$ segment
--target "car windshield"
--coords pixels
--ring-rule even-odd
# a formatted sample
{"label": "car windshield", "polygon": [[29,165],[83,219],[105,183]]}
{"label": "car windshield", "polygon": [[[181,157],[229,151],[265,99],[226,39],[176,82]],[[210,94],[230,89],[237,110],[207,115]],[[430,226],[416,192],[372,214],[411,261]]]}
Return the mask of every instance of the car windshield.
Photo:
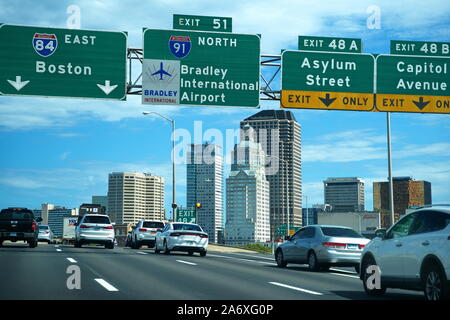
{"label": "car windshield", "polygon": [[110,224],[110,221],[108,217],[102,216],[88,216],[84,218],[84,223],[88,223],[103,224]]}
{"label": "car windshield", "polygon": [[162,222],[152,222],[144,221],[143,223],[143,227],[146,228],[164,228],[164,223]]}
{"label": "car windshield", "polygon": [[201,228],[197,225],[187,224],[173,224],[173,229],[176,230],[180,230],[197,231],[202,232]]}
{"label": "car windshield", "polygon": [[30,210],[24,209],[3,209],[0,213],[0,219],[5,220],[30,220],[33,218],[33,214]]}
{"label": "car windshield", "polygon": [[335,227],[321,227],[322,232],[325,236],[338,237],[357,238],[363,238],[362,236],[352,229]]}

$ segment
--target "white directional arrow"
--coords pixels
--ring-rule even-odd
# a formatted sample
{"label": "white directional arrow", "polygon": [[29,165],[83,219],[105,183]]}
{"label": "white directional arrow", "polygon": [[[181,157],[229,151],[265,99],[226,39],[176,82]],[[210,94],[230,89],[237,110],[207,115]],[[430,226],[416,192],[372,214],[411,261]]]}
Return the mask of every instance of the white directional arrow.
{"label": "white directional arrow", "polygon": [[117,86],[118,85],[115,85],[111,86],[109,80],[105,80],[105,85],[97,84],[98,87],[107,95],[113,91]]}
{"label": "white directional arrow", "polygon": [[26,85],[31,81],[21,81],[21,76],[16,76],[16,80],[15,81],[11,80],[6,80],[18,91],[19,91]]}

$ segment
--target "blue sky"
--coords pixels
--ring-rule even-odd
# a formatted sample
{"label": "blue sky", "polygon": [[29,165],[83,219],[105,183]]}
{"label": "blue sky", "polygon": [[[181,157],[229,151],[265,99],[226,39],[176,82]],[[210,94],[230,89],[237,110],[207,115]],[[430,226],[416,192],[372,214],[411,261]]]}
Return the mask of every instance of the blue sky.
{"label": "blue sky", "polygon": [[[193,132],[194,121],[201,121],[204,133],[207,129],[217,129],[225,135],[227,129],[237,129],[241,120],[259,111],[254,109],[162,106],[141,105],[140,96],[128,96],[125,102],[2,96],[0,100],[0,207],[15,206],[39,208],[42,203],[51,203],[73,208],[90,201],[92,195],[106,195],[108,173],[115,171],[129,171],[148,172],[164,176],[166,180],[166,205],[168,212],[171,200],[170,124],[162,119],[142,115],[143,110],[156,111],[176,120],[177,127]],[[185,14],[233,17],[233,33],[262,34],[261,53],[279,54],[281,49],[296,49],[298,35],[362,38],[364,53],[389,53],[389,40],[450,41],[450,4],[448,0],[412,1],[199,1],[156,0],[148,1],[50,1],[0,0],[0,22],[26,25],[64,27],[69,16],[66,11],[71,4],[77,5],[81,10],[81,28],[120,31],[129,31],[128,47],[142,47],[142,27],[172,29],[172,14]],[[293,111],[302,128],[302,162],[303,194],[308,196],[308,204],[323,203],[323,180],[329,177],[360,177],[366,181],[366,209],[373,209],[372,182],[387,180],[386,115],[382,113],[306,110],[297,109]],[[438,114],[408,114],[392,113],[391,118],[393,142],[393,176],[411,176],[417,180],[426,180],[432,182],[432,195],[434,203],[450,203],[450,115]],[[185,164],[177,166],[177,203],[185,204],[186,176]],[[366,24],[371,12],[368,8],[374,5],[380,9],[381,29],[369,29]],[[261,102],[261,109],[279,109],[279,102]],[[229,169],[226,165],[224,175],[228,177]]]}

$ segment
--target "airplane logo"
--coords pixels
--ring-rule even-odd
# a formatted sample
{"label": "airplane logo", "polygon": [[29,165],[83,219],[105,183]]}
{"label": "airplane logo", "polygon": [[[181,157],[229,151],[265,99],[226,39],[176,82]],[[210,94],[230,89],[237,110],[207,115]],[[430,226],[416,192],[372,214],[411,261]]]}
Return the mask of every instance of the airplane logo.
{"label": "airplane logo", "polygon": [[160,76],[159,80],[163,80],[163,75],[166,75],[171,77],[172,75],[163,69],[163,62],[161,62],[160,65],[160,69],[157,71],[151,74],[152,76],[157,75],[159,74]]}

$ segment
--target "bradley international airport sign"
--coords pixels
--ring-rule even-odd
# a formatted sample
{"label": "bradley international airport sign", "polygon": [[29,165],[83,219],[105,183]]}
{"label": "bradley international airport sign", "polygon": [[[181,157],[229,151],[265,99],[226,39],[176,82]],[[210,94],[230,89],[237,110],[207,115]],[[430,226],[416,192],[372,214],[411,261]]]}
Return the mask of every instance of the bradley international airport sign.
{"label": "bradley international airport sign", "polygon": [[122,100],[126,100],[126,71],[127,33],[121,32],[50,28],[1,24],[0,29],[0,95],[9,95],[86,98]]}
{"label": "bradley international airport sign", "polygon": [[219,32],[145,29],[143,34],[144,44],[144,56],[142,76],[142,103],[163,105],[170,104],[201,106],[259,107],[260,46],[260,37],[256,35],[239,34]]}

